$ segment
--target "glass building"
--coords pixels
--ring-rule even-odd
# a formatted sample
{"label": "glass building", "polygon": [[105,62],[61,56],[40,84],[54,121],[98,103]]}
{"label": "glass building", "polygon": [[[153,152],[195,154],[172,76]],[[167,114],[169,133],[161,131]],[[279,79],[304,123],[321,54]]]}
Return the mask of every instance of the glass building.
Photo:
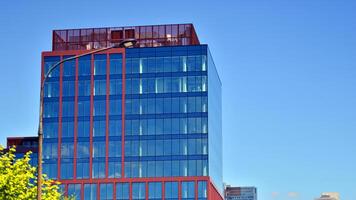
{"label": "glass building", "polygon": [[38,159],[37,161],[38,155],[38,137],[34,137],[36,136],[32,137],[8,137],[7,140],[7,146],[6,150],[9,150],[10,148],[15,146],[16,148],[15,157],[18,158],[23,158],[26,153],[30,151],[31,151],[30,159],[31,157],[31,159],[29,163],[32,166],[37,167],[38,163]]}
{"label": "glass building", "polygon": [[75,195],[78,199],[127,200],[154,199],[187,200],[223,199],[222,168],[221,94],[221,83],[207,45],[200,44],[192,24],[172,25],[60,30],[53,31],[53,51],[42,53],[42,78],[49,68],[58,61],[96,49],[108,46],[128,38],[134,38],[138,41],[134,48],[117,48],[65,62],[50,75],[45,84],[44,111],[43,170],[48,176],[61,182],[63,192],[67,195]]}
{"label": "glass building", "polygon": [[232,187],[228,185],[225,189],[224,194],[225,192],[225,200],[257,200],[257,188],[255,187]]}

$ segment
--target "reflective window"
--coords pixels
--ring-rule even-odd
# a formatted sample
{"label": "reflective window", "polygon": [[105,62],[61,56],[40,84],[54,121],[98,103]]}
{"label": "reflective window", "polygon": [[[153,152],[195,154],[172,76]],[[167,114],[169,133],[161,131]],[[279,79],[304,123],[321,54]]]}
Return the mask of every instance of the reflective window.
{"label": "reflective window", "polygon": [[120,178],[121,176],[121,160],[119,161],[109,161],[108,171],[109,175],[109,178]]}
{"label": "reflective window", "polygon": [[74,137],[74,122],[62,122],[62,137]]}
{"label": "reflective window", "polygon": [[178,182],[165,182],[165,199],[169,199],[173,200],[178,199]]}
{"label": "reflective window", "polygon": [[87,55],[89,56],[83,56],[78,59],[78,75],[81,76],[90,75],[91,73],[91,55]]}
{"label": "reflective window", "polygon": [[74,146],[72,142],[62,142],[61,145],[61,158],[73,158],[74,154],[73,156],[74,150]]}
{"label": "reflective window", "polygon": [[43,147],[43,158],[46,159],[52,159],[57,158],[57,155],[58,145],[55,141],[55,143],[49,142],[45,142],[44,140]]}
{"label": "reflective window", "polygon": [[96,158],[105,157],[105,141],[93,141],[93,158]]}
{"label": "reflective window", "polygon": [[111,99],[110,101],[110,105],[109,107],[110,111],[109,110],[110,115],[121,115],[122,113],[122,100],[120,99]]}
{"label": "reflective window", "polygon": [[110,54],[110,74],[121,74],[122,72],[122,54]]}
{"label": "reflective window", "polygon": [[145,193],[146,191],[145,187],[145,183],[132,183],[132,199],[134,200],[145,199]]}
{"label": "reflective window", "polygon": [[61,179],[73,179],[73,163],[69,163],[61,162]]}
{"label": "reflective window", "polygon": [[78,83],[78,96],[90,96],[90,92],[91,82],[90,80],[79,80]]}
{"label": "reflective window", "polygon": [[85,101],[78,100],[78,116],[90,116],[90,101],[85,100]]}
{"label": "reflective window", "polygon": [[43,168],[43,173],[47,175],[48,178],[53,179],[57,179],[57,163],[46,163],[45,159],[44,161]]}
{"label": "reflective window", "polygon": [[121,136],[122,128],[122,120],[110,120],[109,123],[109,136]]}
{"label": "reflective window", "polygon": [[59,83],[57,82],[51,82],[47,81],[45,82],[44,91],[44,97],[58,97],[59,95]]}
{"label": "reflective window", "polygon": [[[60,57],[58,56],[46,56],[48,57],[44,57],[44,74],[46,74],[49,70],[51,68],[57,63],[60,61]],[[58,67],[56,68],[50,73],[48,77],[59,77],[60,72],[60,68]]]}
{"label": "reflective window", "polygon": [[106,100],[94,100],[94,106],[93,115],[96,116],[101,116],[106,114]]}
{"label": "reflective window", "polygon": [[158,200],[162,199],[162,183],[160,182],[149,182],[148,185],[148,199],[151,200]]}
{"label": "reflective window", "polygon": [[105,162],[100,161],[98,162],[93,162],[92,165],[92,177],[95,178],[105,178]]}
{"label": "reflective window", "polygon": [[75,96],[75,81],[63,81],[62,86],[62,94],[64,97],[67,96]]}
{"label": "reflective window", "polygon": [[105,75],[106,73],[106,54],[95,54],[94,57],[94,75]]}
{"label": "reflective window", "polygon": [[194,181],[191,181],[187,182],[183,182],[181,183],[182,189],[182,199],[185,200],[193,200],[195,197],[195,183]]}
{"label": "reflective window", "polygon": [[98,121],[94,121],[93,124],[93,137],[101,136],[105,136],[106,128],[106,121],[102,120]]}
{"label": "reflective window", "polygon": [[110,82],[110,95],[118,95],[122,94],[122,80],[120,79],[111,79]]}
{"label": "reflective window", "polygon": [[83,160],[81,162],[81,159],[77,159],[77,167],[76,171],[77,179],[88,179],[89,177],[89,159],[85,160],[87,161]]}
{"label": "reflective window", "polygon": [[43,125],[43,137],[46,138],[57,138],[58,136],[58,123],[56,122],[44,122]]}
{"label": "reflective window", "polygon": [[116,183],[116,199],[119,200],[129,200],[129,183]]}
{"label": "reflective window", "polygon": [[112,200],[113,198],[113,184],[100,184],[100,200]]}
{"label": "reflective window", "polygon": [[59,117],[58,116],[59,105],[58,102],[46,102],[45,100],[44,104],[43,113],[43,118]]}
{"label": "reflective window", "polygon": [[198,200],[205,200],[207,197],[207,182],[205,181],[198,181]]}
{"label": "reflective window", "polygon": [[62,104],[62,117],[73,117],[74,115],[74,101],[63,101]]}
{"label": "reflective window", "polygon": [[106,80],[94,80],[94,89],[93,91],[94,95],[106,95]]}
{"label": "reflective window", "polygon": [[121,141],[109,141],[109,157],[121,157]]}
{"label": "reflective window", "polygon": [[89,149],[90,145],[89,141],[85,142],[80,142],[82,141],[78,142],[77,143],[77,158],[89,158],[89,152],[90,154]]}
{"label": "reflective window", "polygon": [[[76,65],[76,60],[74,59],[75,60],[70,60],[63,63],[63,76],[75,76],[76,72],[76,68],[75,63]],[[65,56],[64,59],[71,57],[73,56]]]}
{"label": "reflective window", "polygon": [[84,199],[87,200],[96,200],[97,188],[96,184],[84,184]]}
{"label": "reflective window", "polygon": [[74,199],[80,200],[81,198],[80,199],[81,195],[81,184],[68,184],[68,196],[73,196],[76,198]]}

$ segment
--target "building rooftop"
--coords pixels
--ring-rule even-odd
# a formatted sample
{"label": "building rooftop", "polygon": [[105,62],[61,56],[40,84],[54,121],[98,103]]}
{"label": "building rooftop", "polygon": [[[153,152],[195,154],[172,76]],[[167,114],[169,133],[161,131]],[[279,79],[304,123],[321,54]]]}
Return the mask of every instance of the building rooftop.
{"label": "building rooftop", "polygon": [[195,45],[199,45],[200,43],[194,28],[193,24],[168,24],[166,25],[158,25],[136,26],[117,27],[95,28],[72,29],[56,30],[53,31],[52,46],[52,51],[75,50],[85,50],[96,49],[110,46],[116,43],[118,43],[126,39],[136,39],[137,43],[134,47],[156,47],[160,46]]}

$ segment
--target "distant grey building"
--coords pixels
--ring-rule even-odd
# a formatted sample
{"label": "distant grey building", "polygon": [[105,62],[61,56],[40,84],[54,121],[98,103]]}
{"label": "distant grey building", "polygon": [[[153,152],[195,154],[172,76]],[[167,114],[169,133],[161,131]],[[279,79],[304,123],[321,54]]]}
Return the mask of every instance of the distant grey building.
{"label": "distant grey building", "polygon": [[232,187],[228,185],[228,186],[225,187],[225,200],[257,200],[257,191],[256,187]]}
{"label": "distant grey building", "polygon": [[340,200],[339,193],[335,192],[324,192],[326,193],[323,193],[322,192],[321,197],[314,199],[317,200]]}

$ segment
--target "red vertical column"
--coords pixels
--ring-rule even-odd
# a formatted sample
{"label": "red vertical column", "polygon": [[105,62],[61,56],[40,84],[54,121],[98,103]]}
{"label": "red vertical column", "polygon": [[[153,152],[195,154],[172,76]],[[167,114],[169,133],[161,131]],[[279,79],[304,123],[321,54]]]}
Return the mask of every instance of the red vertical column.
{"label": "red vertical column", "polygon": [[182,181],[179,181],[178,184],[178,199],[181,200],[182,198]]}
{"label": "red vertical column", "polygon": [[106,147],[105,164],[105,176],[107,179],[108,175],[108,168],[109,146],[109,107],[110,83],[110,77],[109,54],[106,54]]}
{"label": "red vertical column", "polygon": [[[63,87],[63,75],[62,77],[63,71],[63,64],[60,64],[59,69],[60,69],[59,78],[59,106],[58,125],[58,150],[57,169],[57,180],[60,180],[61,158],[61,152],[62,134],[62,105]],[[63,59],[62,55],[60,59]]]}
{"label": "red vertical column", "polygon": [[116,200],[117,199],[116,196],[116,182],[113,182],[113,199]]}
{"label": "red vertical column", "polygon": [[132,179],[130,179],[129,184],[129,200],[132,200]]}
{"label": "red vertical column", "polygon": [[122,138],[121,143],[122,149],[122,156],[121,161],[122,177],[125,177],[125,102],[126,96],[125,98],[126,90],[126,53],[125,49],[123,49],[122,54]]}
{"label": "red vertical column", "polygon": [[145,185],[145,199],[148,200],[149,194],[149,190],[148,183],[146,180]]}
{"label": "red vertical column", "polygon": [[93,99],[94,87],[94,70],[93,59],[93,55],[91,55],[91,60],[90,58],[91,66],[91,79],[90,86],[91,84],[90,91],[90,138],[90,149],[89,170],[89,175],[91,181],[92,179],[92,170],[93,158],[92,160],[93,154],[93,103],[94,97]]}
{"label": "red vertical column", "polygon": [[73,159],[73,179],[76,179],[76,172],[77,166],[76,168],[77,153],[78,131],[77,133],[78,127],[78,118],[77,120],[78,114],[78,59],[76,59],[75,62],[75,95],[74,110],[75,108],[74,115],[74,154]]}

